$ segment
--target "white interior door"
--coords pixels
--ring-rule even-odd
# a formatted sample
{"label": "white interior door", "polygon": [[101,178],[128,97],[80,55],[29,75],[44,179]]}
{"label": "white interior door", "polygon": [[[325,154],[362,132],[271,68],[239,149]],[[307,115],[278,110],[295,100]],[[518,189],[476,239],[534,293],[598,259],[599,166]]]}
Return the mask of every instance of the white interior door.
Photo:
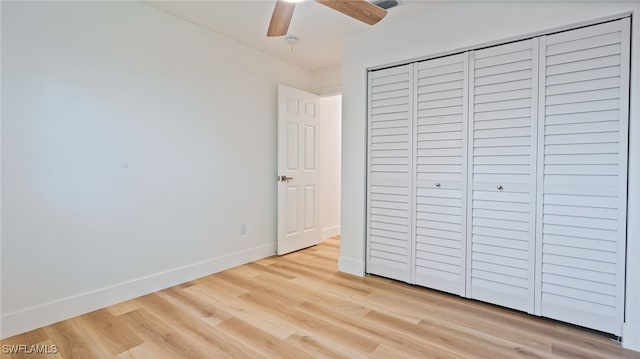
{"label": "white interior door", "polygon": [[411,282],[412,258],[412,239],[411,210],[413,201],[412,184],[413,153],[412,142],[413,64],[369,72],[368,180],[367,187],[368,209],[367,220],[367,272],[407,282]]}
{"label": "white interior door", "polygon": [[534,309],[535,239],[536,151],[538,39],[532,39],[475,51],[471,54],[470,79],[470,111],[469,186],[471,190],[468,205],[470,221],[467,231],[470,242],[468,249],[467,294],[473,298],[532,313]]}
{"label": "white interior door", "polygon": [[627,161],[630,41],[630,18],[547,36],[541,39],[541,88],[540,125],[538,214],[538,283],[537,298],[538,310],[544,316],[619,335],[622,327],[624,310],[624,280],[625,273]]}
{"label": "white interior door", "polygon": [[466,213],[467,83],[468,53],[464,53],[422,62],[415,65],[416,85],[416,101],[414,130],[415,162],[415,240],[414,283],[432,288],[460,295],[465,295],[466,262]]}
{"label": "white interior door", "polygon": [[319,221],[320,193],[319,189],[321,178],[320,172],[318,167],[320,163],[320,145],[319,96],[279,84],[278,91],[278,237],[277,253],[281,255],[317,244],[321,241],[321,230]]}

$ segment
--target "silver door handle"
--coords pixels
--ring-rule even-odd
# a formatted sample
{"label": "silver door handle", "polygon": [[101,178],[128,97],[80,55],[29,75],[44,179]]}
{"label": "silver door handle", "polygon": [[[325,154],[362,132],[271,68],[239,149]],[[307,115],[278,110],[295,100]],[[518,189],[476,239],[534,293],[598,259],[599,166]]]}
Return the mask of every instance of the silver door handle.
{"label": "silver door handle", "polygon": [[287,182],[287,183],[295,178],[291,177],[289,177],[284,175],[280,175],[282,176],[279,176],[279,181],[282,182]]}
{"label": "silver door handle", "polygon": [[497,188],[499,190],[503,190],[503,186],[502,185],[498,185]]}

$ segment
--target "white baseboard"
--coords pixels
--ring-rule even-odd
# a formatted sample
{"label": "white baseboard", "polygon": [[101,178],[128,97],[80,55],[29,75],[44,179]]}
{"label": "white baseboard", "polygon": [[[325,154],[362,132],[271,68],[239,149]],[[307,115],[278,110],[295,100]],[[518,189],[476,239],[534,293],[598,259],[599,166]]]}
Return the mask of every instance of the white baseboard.
{"label": "white baseboard", "polygon": [[338,262],[338,270],[342,272],[354,275],[360,276],[364,276],[365,272],[365,266],[363,261],[356,260],[349,258],[344,257],[340,256]]}
{"label": "white baseboard", "polygon": [[243,264],[274,255],[275,251],[275,243],[251,248],[169,270],[83,293],[5,314],[0,319],[0,338],[6,338],[96,310],[131,299],[167,288]]}
{"label": "white baseboard", "polygon": [[340,225],[334,225],[336,226],[329,227],[322,229],[322,240],[325,240],[332,237],[336,236],[340,234]]}
{"label": "white baseboard", "polygon": [[640,352],[640,324],[628,323],[623,323],[622,346],[628,349],[634,350]]}

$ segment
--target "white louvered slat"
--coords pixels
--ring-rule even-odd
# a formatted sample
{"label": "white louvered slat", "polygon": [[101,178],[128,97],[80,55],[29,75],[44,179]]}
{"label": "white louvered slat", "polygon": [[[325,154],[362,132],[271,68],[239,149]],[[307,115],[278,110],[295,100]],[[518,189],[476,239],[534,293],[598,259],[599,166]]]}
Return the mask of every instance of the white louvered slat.
{"label": "white louvered slat", "polygon": [[369,73],[369,118],[368,187],[367,272],[408,282],[410,282],[412,242],[410,211],[413,197],[411,175],[413,168],[412,128],[413,124],[413,64]]}
{"label": "white louvered slat", "polygon": [[470,80],[470,114],[469,183],[471,199],[468,203],[468,211],[471,218],[467,234],[471,244],[468,251],[467,295],[473,298],[533,313],[534,308],[535,202],[535,172],[537,93],[537,39],[532,39],[472,52]]}
{"label": "white louvered slat", "polygon": [[468,53],[421,62],[415,65],[416,80],[418,84],[416,123],[414,128],[416,153],[415,169],[416,205],[414,212],[416,233],[414,279],[417,284],[460,295],[465,295],[466,211],[465,205],[466,199],[467,89]]}
{"label": "white louvered slat", "polygon": [[623,318],[624,298],[627,146],[629,43],[629,18],[552,35],[541,38],[540,113],[538,163],[538,237],[537,256],[541,264],[536,274],[537,289],[536,294],[537,312],[545,316],[614,334],[620,335]]}

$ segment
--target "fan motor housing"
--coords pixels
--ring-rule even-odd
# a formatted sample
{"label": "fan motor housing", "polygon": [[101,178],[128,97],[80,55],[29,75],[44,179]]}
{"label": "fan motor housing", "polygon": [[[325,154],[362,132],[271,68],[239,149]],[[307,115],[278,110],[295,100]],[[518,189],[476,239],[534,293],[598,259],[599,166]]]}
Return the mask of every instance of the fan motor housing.
{"label": "fan motor housing", "polygon": [[374,1],[371,3],[381,8],[386,9],[392,8],[397,6],[398,4],[399,3],[395,0],[376,0],[378,1]]}

